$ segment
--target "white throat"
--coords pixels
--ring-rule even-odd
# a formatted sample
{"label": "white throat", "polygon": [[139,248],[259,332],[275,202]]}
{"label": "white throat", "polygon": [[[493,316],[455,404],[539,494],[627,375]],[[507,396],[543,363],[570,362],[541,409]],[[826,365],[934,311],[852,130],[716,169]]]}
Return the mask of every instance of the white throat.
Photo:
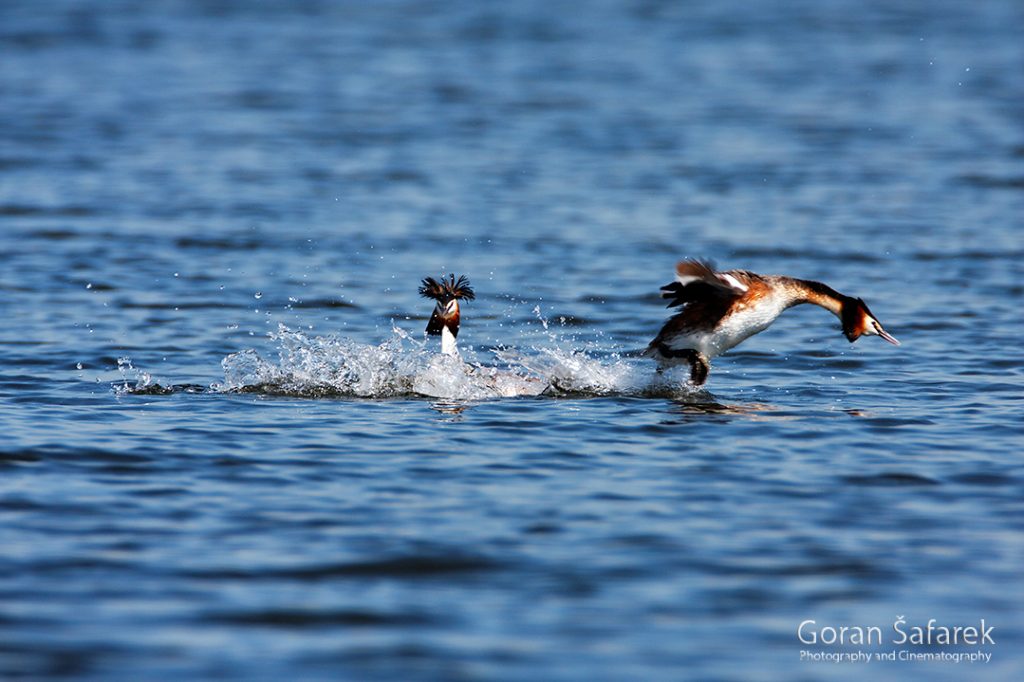
{"label": "white throat", "polygon": [[447,325],[443,325],[441,335],[441,350],[442,354],[453,356],[457,356],[459,355],[456,344],[456,338],[449,329]]}

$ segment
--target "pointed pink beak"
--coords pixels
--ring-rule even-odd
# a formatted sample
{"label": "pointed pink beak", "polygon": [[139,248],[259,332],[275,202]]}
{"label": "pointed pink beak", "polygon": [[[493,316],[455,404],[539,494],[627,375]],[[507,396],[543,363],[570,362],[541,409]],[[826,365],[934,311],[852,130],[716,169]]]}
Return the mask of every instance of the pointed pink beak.
{"label": "pointed pink beak", "polygon": [[888,342],[892,344],[897,346],[901,345],[900,341],[891,335],[879,326],[877,329],[879,336]]}

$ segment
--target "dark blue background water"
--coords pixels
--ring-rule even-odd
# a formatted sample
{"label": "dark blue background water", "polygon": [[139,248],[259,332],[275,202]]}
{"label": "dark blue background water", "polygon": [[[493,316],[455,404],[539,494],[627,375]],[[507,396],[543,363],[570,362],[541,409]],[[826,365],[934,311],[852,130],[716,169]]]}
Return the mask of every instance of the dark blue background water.
{"label": "dark blue background water", "polygon": [[[1024,492],[1021,349],[1024,260],[1024,11],[1018,1],[746,3],[598,2],[20,2],[0,1],[0,593],[0,677],[100,679],[865,679],[1022,679]],[[867,338],[850,347],[827,312],[800,308],[716,363],[706,393],[650,384],[651,366],[627,354],[648,342],[667,314],[655,295],[682,256],[714,257],[721,265],[820,279],[866,300],[903,347]],[[990,664],[801,664],[799,622],[888,626],[901,614],[911,623],[995,624]],[[469,274],[479,298],[466,306],[461,343],[468,366],[559,380],[554,396],[495,399],[472,377],[453,382],[419,338],[431,305],[415,295],[419,278],[446,270]]]}

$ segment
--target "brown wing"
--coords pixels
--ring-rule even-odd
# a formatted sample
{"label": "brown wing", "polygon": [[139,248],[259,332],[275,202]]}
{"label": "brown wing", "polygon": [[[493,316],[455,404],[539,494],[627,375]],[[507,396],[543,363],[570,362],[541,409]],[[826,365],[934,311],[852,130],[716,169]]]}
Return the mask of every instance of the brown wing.
{"label": "brown wing", "polygon": [[722,319],[729,311],[736,300],[735,296],[731,297],[714,295],[689,301],[682,310],[667,320],[655,338],[649,345],[648,352],[663,343],[672,347],[675,337],[699,331],[713,331]]}
{"label": "brown wing", "polygon": [[710,261],[690,260],[685,260],[677,263],[676,268],[677,281],[684,284],[688,283],[689,280],[702,280],[710,284],[715,285],[718,283],[712,263]]}
{"label": "brown wing", "polygon": [[699,302],[720,299],[730,301],[742,295],[746,290],[746,286],[738,277],[740,271],[730,271],[726,273],[717,273],[709,262],[695,260],[685,260],[676,265],[677,280],[661,288],[661,296],[670,300],[666,307],[675,307]]}
{"label": "brown wing", "polygon": [[740,270],[716,272],[708,264],[696,261],[683,261],[676,267],[680,280],[662,287],[662,296],[670,299],[669,307],[683,306],[682,310],[667,320],[646,351],[650,352],[663,343],[673,348],[677,336],[685,336],[695,332],[710,332],[717,328],[723,318],[731,312],[735,306],[742,306],[767,294],[769,290],[762,277],[751,272]]}

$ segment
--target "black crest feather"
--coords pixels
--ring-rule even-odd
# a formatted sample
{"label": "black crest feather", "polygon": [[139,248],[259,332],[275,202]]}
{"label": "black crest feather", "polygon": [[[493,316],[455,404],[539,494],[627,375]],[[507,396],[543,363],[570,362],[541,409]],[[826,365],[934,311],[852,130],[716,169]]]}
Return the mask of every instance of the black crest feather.
{"label": "black crest feather", "polygon": [[419,294],[424,297],[433,299],[445,304],[454,299],[472,300],[476,297],[467,277],[461,275],[456,279],[455,275],[451,274],[446,279],[443,275],[439,281],[431,277],[424,278],[419,289]]}

